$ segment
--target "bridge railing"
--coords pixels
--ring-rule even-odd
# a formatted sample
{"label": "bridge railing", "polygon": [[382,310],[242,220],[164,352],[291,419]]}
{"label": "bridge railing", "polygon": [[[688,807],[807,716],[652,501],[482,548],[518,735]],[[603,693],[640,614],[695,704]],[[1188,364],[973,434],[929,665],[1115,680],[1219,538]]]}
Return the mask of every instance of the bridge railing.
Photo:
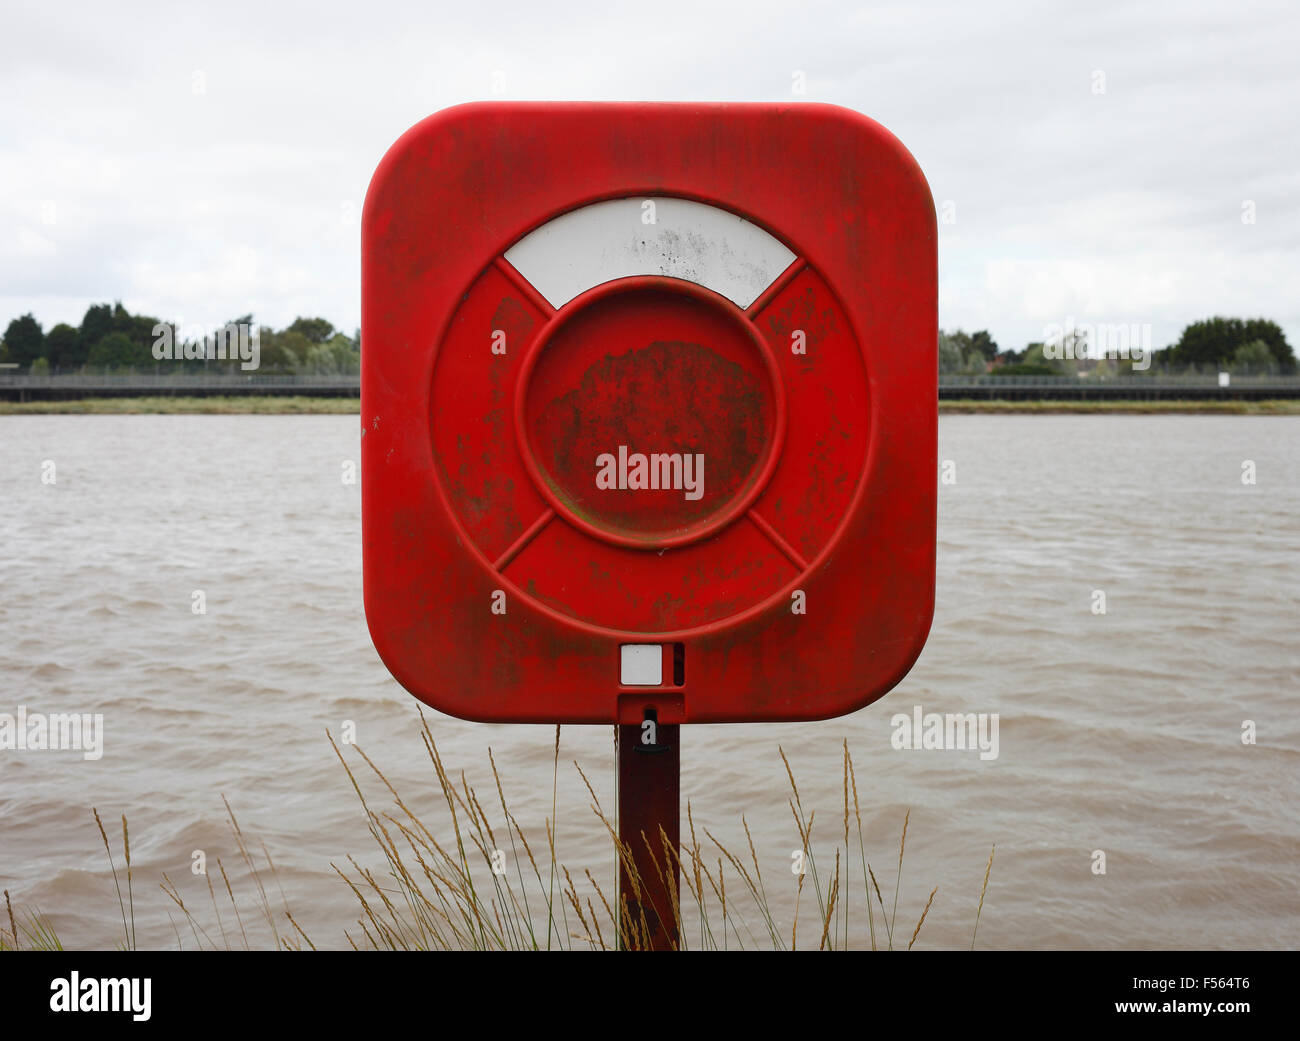
{"label": "bridge railing", "polygon": [[259,387],[300,387],[305,390],[325,388],[360,388],[360,374],[266,374],[253,372],[233,373],[122,371],[107,373],[87,373],[29,374],[0,371],[0,387],[70,390],[141,389],[173,390],[183,388],[212,390],[227,388],[238,391]]}
{"label": "bridge railing", "polygon": [[[1049,388],[1112,387],[1164,389],[1187,388],[1207,389],[1220,387],[1217,374],[1169,374],[1157,373],[1114,376],[1103,378],[1096,377],[982,374],[978,375],[944,374],[939,375],[939,386],[943,388],[972,387],[1004,387],[1011,386]],[[1300,388],[1300,375],[1281,375],[1247,376],[1231,375],[1229,388],[1264,388],[1293,389]]]}
{"label": "bridge railing", "polygon": [[[276,374],[256,372],[161,372],[146,370],[95,373],[90,372],[34,374],[0,369],[0,388],[43,390],[159,390],[198,389],[210,391],[228,389],[234,392],[259,388],[359,390],[360,376],[356,373],[328,374]],[[1217,374],[1180,374],[1144,373],[1103,378],[1091,377],[977,374],[939,374],[939,387],[945,389],[1015,387],[1044,389],[1077,388],[1118,388],[1163,390],[1216,388],[1220,386]],[[1231,376],[1230,388],[1300,391],[1300,376]]]}

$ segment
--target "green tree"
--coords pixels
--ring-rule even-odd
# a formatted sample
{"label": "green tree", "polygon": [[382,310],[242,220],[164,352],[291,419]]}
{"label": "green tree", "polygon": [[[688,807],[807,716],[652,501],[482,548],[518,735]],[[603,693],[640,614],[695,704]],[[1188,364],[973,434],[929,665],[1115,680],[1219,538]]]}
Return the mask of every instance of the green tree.
{"label": "green tree", "polygon": [[[111,334],[121,334],[137,348],[131,355],[135,360],[129,364],[153,366],[154,362],[151,351],[154,340],[153,328],[157,321],[154,317],[142,315],[132,315],[119,300],[110,305],[106,303],[90,305],[83,317],[79,332],[79,345],[82,359],[91,364],[102,364],[89,359],[96,346]],[[68,364],[78,364],[75,356]]]}
{"label": "green tree", "polygon": [[939,373],[955,373],[961,370],[963,363],[963,356],[960,346],[953,337],[940,330],[938,338]]}
{"label": "green tree", "polygon": [[112,332],[96,343],[90,350],[87,361],[91,367],[110,369],[136,367],[141,367],[152,364],[153,360],[148,348],[142,348],[123,332]]}
{"label": "green tree", "polygon": [[1262,340],[1254,340],[1237,348],[1230,362],[1230,371],[1235,374],[1248,375],[1266,375],[1278,372],[1277,359],[1269,344]]}
{"label": "green tree", "polygon": [[330,375],[337,372],[334,356],[327,344],[318,344],[309,348],[300,369],[308,373],[318,375]]}
{"label": "green tree", "polygon": [[3,340],[7,350],[8,360],[23,365],[29,365],[44,354],[44,336],[41,324],[29,313],[11,321],[4,334]]}
{"label": "green tree", "polygon": [[1260,319],[1251,319],[1244,322],[1243,335],[1246,342],[1262,341],[1267,344],[1276,362],[1278,371],[1289,373],[1296,371],[1296,357],[1280,326],[1270,320]]}
{"label": "green tree", "polygon": [[301,334],[286,330],[278,332],[267,327],[262,327],[260,331],[261,352],[260,357],[260,371],[270,373],[293,373],[300,369],[312,347],[311,341]]}
{"label": "green tree", "polygon": [[97,304],[89,307],[83,317],[79,331],[82,355],[88,357],[91,348],[106,336],[113,331],[113,307],[108,304]]}
{"label": "green tree", "polygon": [[987,330],[980,330],[970,335],[970,347],[979,352],[986,361],[992,361],[998,353],[998,346]]}
{"label": "green tree", "polygon": [[334,333],[333,324],[322,318],[310,318],[298,317],[288,328],[285,332],[300,334],[314,344],[325,344]]}
{"label": "green tree", "polygon": [[1062,361],[1046,358],[1044,344],[1039,341],[1027,345],[1019,361],[1013,364],[1002,366],[994,372],[1004,375],[1062,375],[1066,373],[1065,365]]}
{"label": "green tree", "polygon": [[1173,367],[1194,367],[1209,370],[1220,369],[1228,366],[1241,346],[1256,341],[1262,341],[1267,345],[1279,371],[1289,373],[1296,369],[1295,356],[1282,330],[1276,323],[1262,318],[1246,320],[1217,316],[1188,325],[1183,331],[1178,342],[1165,353],[1167,362]]}
{"label": "green tree", "polygon": [[153,328],[159,322],[155,317],[131,314],[117,301],[113,311],[113,331],[123,333],[138,347],[145,348],[149,353],[149,359],[152,363],[151,349],[154,339]]}
{"label": "green tree", "polygon": [[360,366],[360,355],[355,341],[341,333],[337,333],[330,339],[326,345],[331,351],[337,373],[358,373]]}
{"label": "green tree", "polygon": [[87,352],[83,349],[78,329],[65,323],[59,323],[50,329],[45,338],[45,351],[51,365],[57,369],[68,370],[77,368],[85,362]]}
{"label": "green tree", "polygon": [[980,331],[974,334],[968,334],[958,328],[951,333],[939,332],[939,372],[960,372],[968,374],[979,374],[987,371],[987,363],[997,355],[997,346],[987,331]]}
{"label": "green tree", "polygon": [[972,347],[972,338],[960,328],[947,335],[960,352],[963,360]]}

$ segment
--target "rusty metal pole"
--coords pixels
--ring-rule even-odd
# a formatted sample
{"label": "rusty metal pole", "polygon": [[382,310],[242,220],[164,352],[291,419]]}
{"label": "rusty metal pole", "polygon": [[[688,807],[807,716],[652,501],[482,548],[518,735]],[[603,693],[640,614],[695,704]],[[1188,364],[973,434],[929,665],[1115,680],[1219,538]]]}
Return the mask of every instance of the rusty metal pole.
{"label": "rusty metal pole", "polygon": [[[679,905],[679,805],[680,783],[679,725],[661,725],[649,718],[646,723],[615,726],[619,840],[631,852],[635,879],[620,854],[617,912],[627,924],[625,946],[629,949],[669,950],[678,947],[677,909]],[[664,849],[665,837],[671,853]]]}

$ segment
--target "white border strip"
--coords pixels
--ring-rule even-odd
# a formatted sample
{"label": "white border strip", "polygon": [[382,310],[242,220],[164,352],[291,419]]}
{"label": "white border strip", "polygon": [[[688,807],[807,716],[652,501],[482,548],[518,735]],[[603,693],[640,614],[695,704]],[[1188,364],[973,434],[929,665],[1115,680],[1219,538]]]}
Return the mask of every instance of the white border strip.
{"label": "white border strip", "polygon": [[505,253],[505,258],[557,309],[588,289],[613,279],[637,275],[662,275],[698,283],[746,308],[795,260],[795,254],[763,229],[725,210],[689,200],[670,197],[636,197],[599,202],[564,213],[526,235]]}

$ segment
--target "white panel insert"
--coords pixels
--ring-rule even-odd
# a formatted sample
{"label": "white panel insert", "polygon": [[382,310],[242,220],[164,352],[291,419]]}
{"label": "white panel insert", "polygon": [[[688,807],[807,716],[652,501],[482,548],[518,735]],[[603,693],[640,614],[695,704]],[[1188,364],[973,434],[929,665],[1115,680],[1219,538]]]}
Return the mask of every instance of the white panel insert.
{"label": "white panel insert", "polygon": [[662,684],[663,664],[663,645],[653,644],[649,645],[620,645],[621,669],[620,682],[624,685],[636,685],[657,686]]}
{"label": "white panel insert", "polygon": [[[795,259],[795,254],[763,229],[730,212],[701,203],[673,197],[635,197],[595,203],[560,215],[522,238],[505,253],[505,258],[557,309],[586,290],[613,279],[635,275],[662,275],[699,283],[746,309]],[[652,209],[645,204],[653,204],[654,223],[645,220]]]}

